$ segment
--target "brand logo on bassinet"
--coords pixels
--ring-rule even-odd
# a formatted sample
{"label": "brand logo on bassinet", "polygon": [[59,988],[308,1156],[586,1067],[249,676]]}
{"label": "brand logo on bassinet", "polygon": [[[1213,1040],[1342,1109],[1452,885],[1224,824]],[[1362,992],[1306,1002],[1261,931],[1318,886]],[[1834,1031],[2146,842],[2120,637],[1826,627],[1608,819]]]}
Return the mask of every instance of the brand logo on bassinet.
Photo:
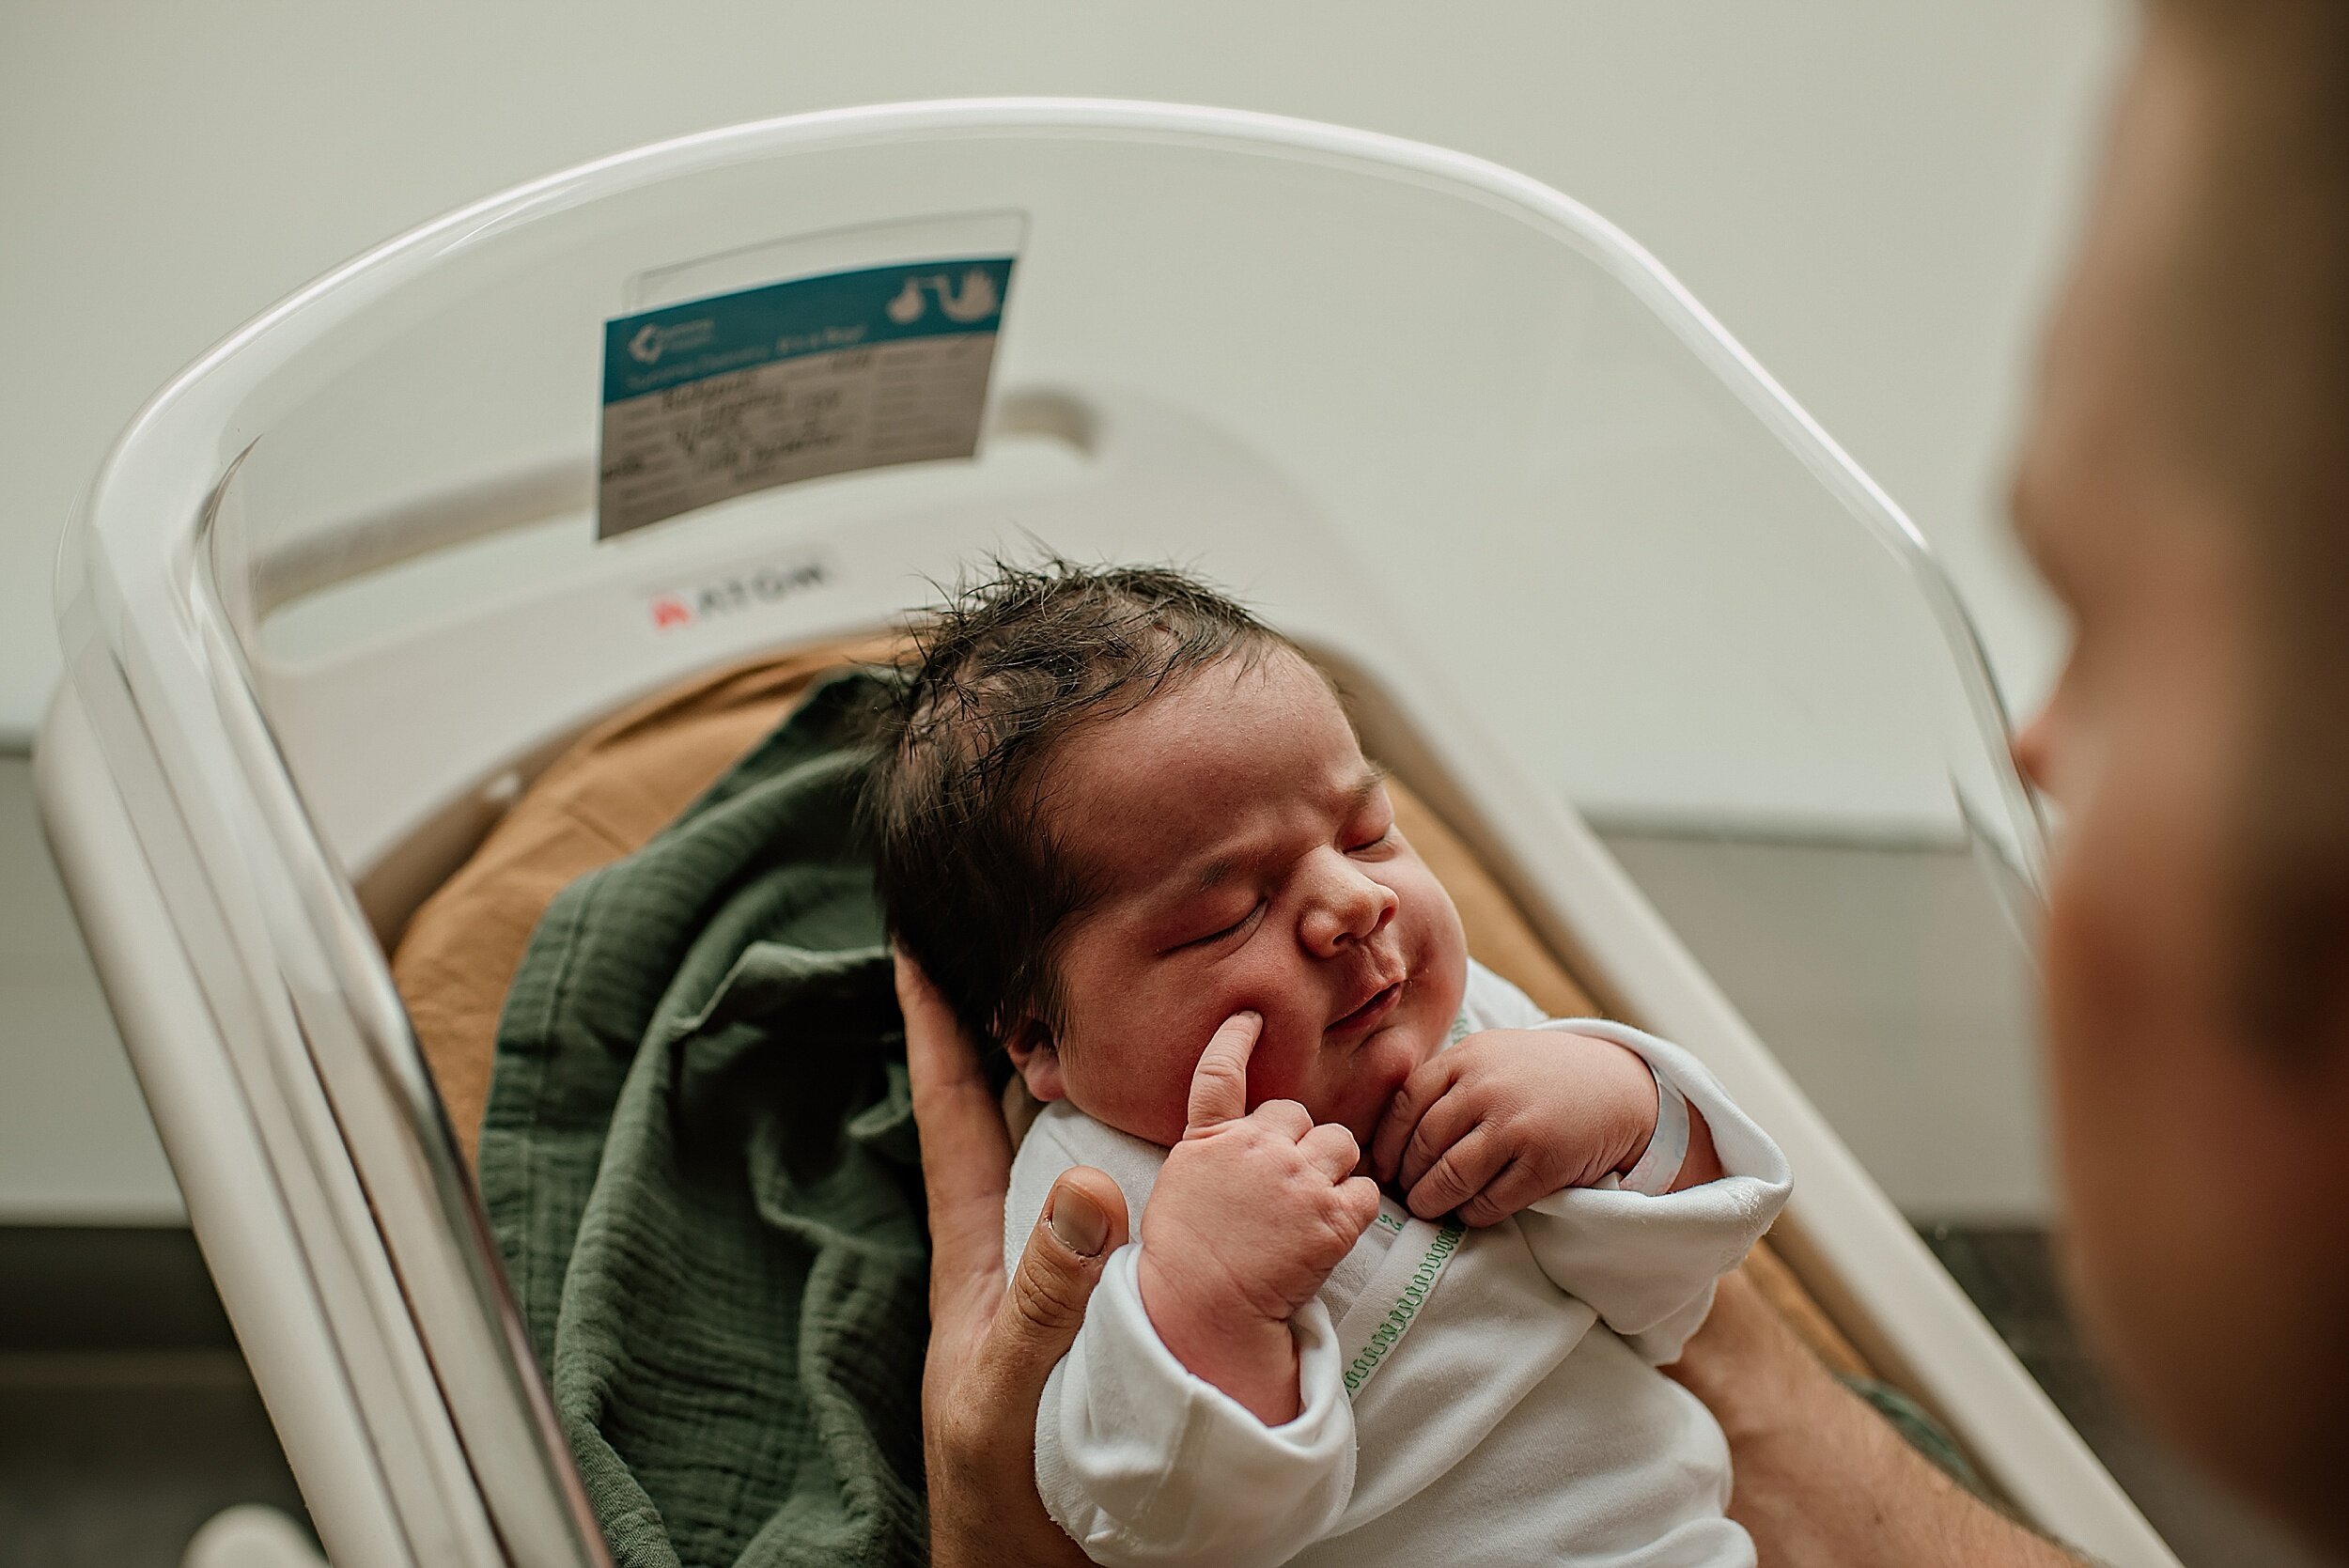
{"label": "brand logo on bassinet", "polygon": [[662,588],[646,596],[651,629],[661,636],[682,631],[714,619],[768,608],[826,584],[832,570],[820,557],[809,557],[742,567],[680,586]]}
{"label": "brand logo on bassinet", "polygon": [[717,321],[711,318],[702,318],[663,325],[647,322],[627,340],[627,349],[631,357],[646,366],[656,364],[664,354],[708,347],[716,336]]}

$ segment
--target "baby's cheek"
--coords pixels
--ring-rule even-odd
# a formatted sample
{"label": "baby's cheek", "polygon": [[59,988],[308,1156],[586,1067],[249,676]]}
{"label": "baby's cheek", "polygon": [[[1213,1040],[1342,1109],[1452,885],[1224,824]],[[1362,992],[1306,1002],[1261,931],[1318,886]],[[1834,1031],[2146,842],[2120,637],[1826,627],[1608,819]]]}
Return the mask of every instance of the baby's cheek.
{"label": "baby's cheek", "polygon": [[1068,1096],[1080,1110],[1117,1129],[1169,1147],[1183,1137],[1187,1126],[1189,1091],[1199,1049],[1125,1037],[1101,1042],[1088,1041],[1086,1049],[1072,1049],[1066,1054]]}
{"label": "baby's cheek", "polygon": [[1424,958],[1421,969],[1425,980],[1423,1006],[1443,1016],[1443,1024],[1447,1028],[1464,998],[1469,967],[1465,935],[1455,911],[1445,897],[1439,906],[1430,910],[1424,936]]}
{"label": "baby's cheek", "polygon": [[1325,1093],[1314,1076],[1315,1051],[1313,1048],[1319,1032],[1268,1017],[1251,1057],[1249,1071],[1249,1097],[1252,1107],[1274,1099],[1294,1099],[1313,1109]]}

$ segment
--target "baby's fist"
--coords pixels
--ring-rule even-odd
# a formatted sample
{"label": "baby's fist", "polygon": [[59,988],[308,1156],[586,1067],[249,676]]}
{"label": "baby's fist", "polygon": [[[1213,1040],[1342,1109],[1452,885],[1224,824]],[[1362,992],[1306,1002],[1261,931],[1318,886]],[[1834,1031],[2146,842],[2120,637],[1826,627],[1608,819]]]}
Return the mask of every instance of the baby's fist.
{"label": "baby's fist", "polygon": [[1430,1219],[1456,1209],[1464,1223],[1487,1226],[1558,1190],[1595,1185],[1610,1173],[1630,1169],[1654,1135],[1658,1102],[1655,1078],[1639,1055],[1612,1042],[1560,1031],[1497,1030],[1479,1032],[1419,1066],[1398,1093],[1374,1136],[1373,1168],[1403,1192],[1413,1214]]}
{"label": "baby's fist", "polygon": [[1314,1295],[1376,1217],[1379,1201],[1375,1182],[1350,1174],[1361,1158],[1354,1136],[1340,1125],[1316,1126],[1300,1104],[1281,1099],[1246,1111],[1246,1063],[1262,1020],[1243,1013],[1220,1029],[1195,1070],[1186,1136],[1169,1153],[1143,1215],[1138,1275],[1143,1304],[1159,1337],[1185,1366],[1274,1424],[1295,1416],[1298,1397],[1296,1354],[1288,1321]]}
{"label": "baby's fist", "polygon": [[1218,1313],[1284,1323],[1317,1291],[1377,1215],[1379,1198],[1374,1181],[1349,1175],[1361,1159],[1356,1140],[1342,1125],[1316,1125],[1297,1101],[1268,1101],[1243,1117],[1192,1129],[1170,1153],[1142,1222],[1144,1262],[1181,1278],[1180,1295],[1211,1297]]}

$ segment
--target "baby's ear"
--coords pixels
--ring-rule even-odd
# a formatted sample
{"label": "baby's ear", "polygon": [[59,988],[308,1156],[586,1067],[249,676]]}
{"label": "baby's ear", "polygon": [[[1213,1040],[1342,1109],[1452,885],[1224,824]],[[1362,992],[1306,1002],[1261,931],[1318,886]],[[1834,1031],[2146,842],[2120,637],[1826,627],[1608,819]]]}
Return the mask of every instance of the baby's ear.
{"label": "baby's ear", "polygon": [[1023,1017],[1003,1036],[1006,1053],[1024,1081],[1031,1094],[1039,1102],[1050,1102],[1066,1097],[1066,1087],[1053,1032],[1043,1021],[1031,1016]]}

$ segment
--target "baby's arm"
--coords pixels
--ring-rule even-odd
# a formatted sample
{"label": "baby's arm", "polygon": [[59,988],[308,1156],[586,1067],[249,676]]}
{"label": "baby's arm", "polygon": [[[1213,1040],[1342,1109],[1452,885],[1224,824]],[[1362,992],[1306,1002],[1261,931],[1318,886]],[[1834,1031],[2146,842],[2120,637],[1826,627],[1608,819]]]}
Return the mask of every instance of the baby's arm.
{"label": "baby's arm", "polygon": [[1143,1303],[1137,1265],[1148,1249],[1128,1246],[1112,1256],[1073,1346],[1048,1380],[1035,1428],[1035,1479],[1047,1511],[1096,1562],[1112,1566],[1187,1563],[1272,1568],[1329,1533],[1351,1498],[1356,1458],[1354,1429],[1330,1320],[1319,1301],[1310,1301],[1283,1331],[1295,1337],[1290,1391],[1300,1406],[1293,1420],[1272,1426],[1181,1364],[1161,1339]]}
{"label": "baby's arm", "polygon": [[[1219,1030],[1195,1073],[1188,1133],[1158,1171],[1142,1211],[1139,1243],[1112,1257],[1072,1350],[1054,1372],[1037,1418],[1036,1476],[1048,1511],[1099,1562],[1280,1563],[1326,1532],[1350,1498],[1354,1462],[1352,1414],[1344,1394],[1333,1329],[1315,1293],[1377,1212],[1376,1187],[1350,1175],[1358,1152],[1343,1127],[1315,1127],[1300,1107],[1280,1101],[1245,1112],[1246,1062],[1260,1023],[1248,1014]],[[1015,1196],[1050,1188],[1042,1159],[1015,1175]]]}
{"label": "baby's arm", "polygon": [[[1782,1206],[1792,1180],[1782,1155],[1691,1056],[1639,1031],[1603,1020],[1554,1020],[1530,1030],[1485,1031],[1424,1064],[1403,1088],[1374,1142],[1374,1163],[1406,1190],[1414,1212],[1433,1216],[1455,1205],[1470,1223],[1489,1224],[1515,1211],[1537,1260],[1555,1283],[1582,1299],[1653,1362],[1669,1362],[1704,1317],[1717,1276],[1740,1260]],[[1686,1145],[1659,1133],[1659,1109],[1674,1097],[1686,1108]],[[1645,1191],[1623,1189],[1627,1173],[1637,1173]]]}
{"label": "baby's arm", "polygon": [[1593,1188],[1556,1192],[1531,1206],[1519,1220],[1535,1258],[1551,1280],[1595,1309],[1608,1325],[1654,1364],[1669,1364],[1706,1317],[1719,1276],[1736,1266],[1782,1209],[1791,1189],[1792,1171],[1778,1145],[1734,1102],[1703,1063],[1682,1048],[1622,1024],[1571,1019],[1550,1027],[1603,1035],[1640,1054],[1661,1082],[1672,1085],[1708,1126],[1722,1173],[1713,1181],[1654,1197],[1631,1191]]}
{"label": "baby's arm", "polygon": [[1221,1027],[1195,1066],[1184,1139],[1170,1151],[1139,1226],[1142,1250],[1137,1269],[1139,1296],[1166,1347],[1188,1368],[1271,1425],[1290,1421],[1299,1407],[1298,1348],[1289,1326],[1367,1228],[1379,1207],[1376,1183],[1352,1174],[1361,1155],[1353,1136],[1341,1125],[1315,1125],[1301,1105],[1275,1100],[1247,1110],[1247,1065],[1262,1023],[1257,1014],[1242,1013]]}

